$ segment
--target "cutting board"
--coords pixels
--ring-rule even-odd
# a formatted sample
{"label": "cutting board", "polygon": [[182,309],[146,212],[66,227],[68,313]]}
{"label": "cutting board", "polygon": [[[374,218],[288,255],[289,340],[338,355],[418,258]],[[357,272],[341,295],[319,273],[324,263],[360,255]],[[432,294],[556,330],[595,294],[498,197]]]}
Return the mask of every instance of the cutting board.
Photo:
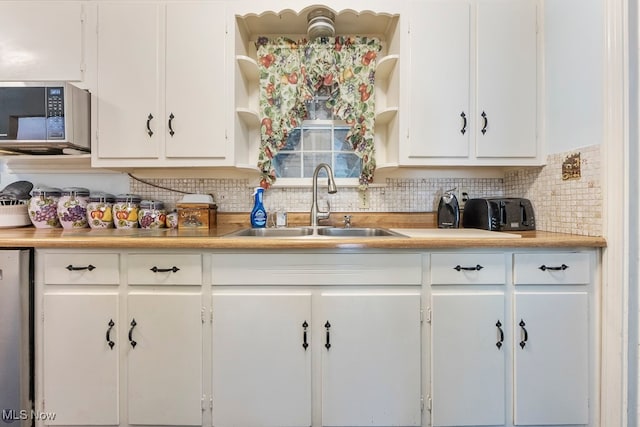
{"label": "cutting board", "polygon": [[493,238],[497,239],[514,238],[520,238],[521,236],[517,234],[476,229],[465,228],[451,229],[429,228],[424,229],[394,228],[393,231],[412,237],[421,238],[437,238],[441,239],[460,238],[466,239],[483,238]]}

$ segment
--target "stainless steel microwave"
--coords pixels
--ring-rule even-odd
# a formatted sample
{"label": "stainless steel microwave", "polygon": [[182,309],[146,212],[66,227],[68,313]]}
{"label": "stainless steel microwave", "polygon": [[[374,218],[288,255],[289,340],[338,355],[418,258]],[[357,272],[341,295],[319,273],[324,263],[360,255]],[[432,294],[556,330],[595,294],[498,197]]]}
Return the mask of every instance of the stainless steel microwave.
{"label": "stainless steel microwave", "polygon": [[90,93],[69,83],[0,83],[0,153],[37,154],[60,154],[90,152]]}

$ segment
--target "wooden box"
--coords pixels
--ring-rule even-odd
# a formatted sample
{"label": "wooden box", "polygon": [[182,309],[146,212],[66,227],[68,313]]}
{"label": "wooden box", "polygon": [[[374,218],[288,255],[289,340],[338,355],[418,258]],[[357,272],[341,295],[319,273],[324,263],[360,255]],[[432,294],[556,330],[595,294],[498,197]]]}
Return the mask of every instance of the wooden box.
{"label": "wooden box", "polygon": [[217,224],[217,207],[215,204],[203,203],[177,203],[178,219],[178,228],[188,229],[189,228],[206,229],[211,228],[215,228]]}

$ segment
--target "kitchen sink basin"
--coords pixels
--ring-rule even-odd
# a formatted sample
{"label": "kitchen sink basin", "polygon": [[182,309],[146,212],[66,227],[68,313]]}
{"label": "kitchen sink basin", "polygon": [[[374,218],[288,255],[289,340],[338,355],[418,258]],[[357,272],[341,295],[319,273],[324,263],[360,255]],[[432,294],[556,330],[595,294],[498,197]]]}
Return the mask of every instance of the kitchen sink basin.
{"label": "kitchen sink basin", "polygon": [[308,236],[313,234],[313,228],[247,228],[226,235],[225,237],[289,237]]}
{"label": "kitchen sink basin", "polygon": [[294,227],[290,228],[248,228],[227,234],[225,237],[269,237],[273,238],[292,237],[316,237],[320,236],[325,237],[387,237],[391,236],[400,237],[407,237],[405,235],[382,228],[345,228],[323,227],[316,228],[310,227]]}
{"label": "kitchen sink basin", "polygon": [[317,230],[318,234],[319,235],[337,237],[383,237],[387,236],[408,237],[404,235],[384,228],[322,228]]}

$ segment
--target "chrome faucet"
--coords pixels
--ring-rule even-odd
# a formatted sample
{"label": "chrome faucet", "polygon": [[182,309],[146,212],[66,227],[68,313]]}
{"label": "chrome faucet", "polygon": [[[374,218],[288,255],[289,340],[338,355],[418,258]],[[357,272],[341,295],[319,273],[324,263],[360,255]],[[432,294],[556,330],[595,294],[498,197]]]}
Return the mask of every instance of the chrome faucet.
{"label": "chrome faucet", "polygon": [[310,215],[310,225],[313,227],[317,227],[320,220],[329,218],[330,214],[330,206],[328,212],[320,211],[318,206],[317,199],[318,190],[317,181],[318,175],[321,169],[325,169],[328,176],[328,194],[335,194],[337,191],[332,169],[327,163],[319,163],[315,169],[313,175],[313,200]]}

